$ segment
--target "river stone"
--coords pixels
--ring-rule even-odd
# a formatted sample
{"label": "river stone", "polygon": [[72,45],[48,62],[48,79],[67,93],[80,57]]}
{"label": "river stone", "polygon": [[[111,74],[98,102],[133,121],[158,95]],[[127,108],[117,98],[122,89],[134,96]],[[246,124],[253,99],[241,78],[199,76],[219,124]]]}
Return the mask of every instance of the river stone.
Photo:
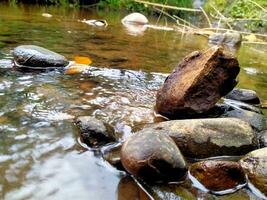
{"label": "river stone", "polygon": [[118,143],[120,144],[115,145],[110,148],[105,149],[103,153],[103,158],[113,166],[118,169],[120,170],[124,170],[123,166],[122,165],[120,155],[122,144]]}
{"label": "river stone", "polygon": [[259,133],[259,138],[260,146],[263,147],[267,147],[267,130],[265,130]]}
{"label": "river stone", "polygon": [[28,68],[37,69],[51,68],[64,67],[68,65],[68,63],[67,59],[63,56],[57,53],[51,51],[42,47],[37,46],[33,45],[22,45],[15,48],[13,53],[15,64],[18,67]]}
{"label": "river stone", "polygon": [[248,123],[255,129],[258,131],[261,131],[267,129],[267,127],[266,116],[265,116],[262,114],[256,113],[251,111],[240,109],[233,109],[235,110],[228,111],[221,116],[224,117],[228,117],[232,118],[232,117],[240,119],[247,122]]}
{"label": "river stone", "polygon": [[170,118],[186,118],[205,113],[215,106],[216,102],[223,96],[231,91],[237,83],[235,79],[239,72],[239,65],[237,59],[230,55],[226,55],[221,47],[217,47],[215,46],[203,52],[194,52],[184,58],[167,78],[157,94],[156,105],[156,110],[158,113]]}
{"label": "river stone", "polygon": [[224,44],[230,46],[237,46],[241,44],[242,39],[242,35],[240,33],[236,32],[226,32],[224,33],[214,33],[209,36],[209,43],[216,44]]}
{"label": "river stone", "polygon": [[245,175],[239,163],[231,161],[209,160],[206,161],[198,162],[191,165],[190,168],[190,174],[193,176],[203,185],[209,190],[214,191],[221,191],[231,189],[235,189],[238,185],[247,183],[246,182],[246,180]]}
{"label": "river stone", "polygon": [[144,133],[161,133],[166,134],[171,137],[184,155],[188,157],[195,158],[203,158],[215,156],[234,155],[243,155],[253,150],[257,147],[257,142],[256,135],[253,130],[249,124],[241,120],[234,118],[216,118],[212,119],[199,119],[179,120],[175,120],[163,122],[156,124],[150,125],[139,132]]}
{"label": "river stone", "polygon": [[151,200],[150,196],[143,190],[143,188],[138,185],[132,177],[128,176],[126,176],[121,179],[118,185],[117,192],[117,200]]}
{"label": "river stone", "polygon": [[267,147],[253,151],[249,153],[243,158],[239,161],[243,169],[247,175],[250,182],[258,189],[264,194],[267,195]]}
{"label": "river stone", "polygon": [[187,166],[182,154],[171,138],[165,134],[157,132],[145,132],[141,131],[136,133],[127,139],[124,143],[122,147],[121,154],[121,161],[125,169],[131,174],[148,182],[174,181],[178,181],[184,178],[187,172]]}
{"label": "river stone", "polygon": [[254,104],[259,104],[260,102],[260,101],[259,97],[258,97],[256,92],[252,90],[244,89],[234,88],[230,93],[225,96],[225,98],[230,99],[231,99],[247,103]]}
{"label": "river stone", "polygon": [[123,24],[138,24],[142,25],[140,24],[144,25],[148,23],[148,20],[143,14],[135,12],[136,13],[132,13],[124,17],[121,21]]}
{"label": "river stone", "polygon": [[98,147],[108,143],[116,141],[116,137],[111,127],[107,127],[103,122],[93,117],[87,116],[82,116],[77,118],[75,122],[78,126],[80,130],[81,138],[84,143],[91,147]]}

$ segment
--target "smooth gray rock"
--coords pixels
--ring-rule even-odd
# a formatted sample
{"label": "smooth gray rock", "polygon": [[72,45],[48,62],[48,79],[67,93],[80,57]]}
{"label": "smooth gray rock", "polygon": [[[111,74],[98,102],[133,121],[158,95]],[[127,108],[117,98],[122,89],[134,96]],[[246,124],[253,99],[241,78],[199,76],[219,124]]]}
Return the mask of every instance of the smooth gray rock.
{"label": "smooth gray rock", "polygon": [[267,130],[265,130],[261,132],[257,135],[259,135],[259,140],[261,148],[262,147],[267,147]]}
{"label": "smooth gray rock", "polygon": [[59,54],[39,46],[31,45],[22,45],[15,48],[13,53],[15,65],[18,67],[36,69],[54,68],[67,66],[69,62],[67,60],[65,57]]}
{"label": "smooth gray rock", "polygon": [[187,172],[187,165],[180,151],[174,142],[170,137],[165,134],[159,132],[141,131],[134,134],[125,141],[122,147],[121,152],[121,161],[125,169],[131,174],[148,182],[177,181],[184,179]]}
{"label": "smooth gray rock", "polygon": [[242,39],[242,35],[240,33],[234,32],[226,32],[224,33],[214,33],[209,36],[209,43],[216,44],[224,44],[230,46],[236,46],[241,44]]}
{"label": "smooth gray rock", "polygon": [[228,111],[221,116],[224,117],[228,117],[232,118],[232,117],[240,119],[247,122],[248,123],[254,128],[258,131],[261,131],[267,129],[266,115],[265,117],[264,115],[258,113],[246,110],[240,109],[236,109],[234,110]]}
{"label": "smooth gray rock", "polygon": [[238,119],[234,118],[216,118],[212,119],[203,119],[181,120],[175,120],[163,122],[156,124],[150,126],[139,131],[144,134],[151,133],[161,133],[166,134],[171,137],[184,155],[189,157],[196,158],[203,158],[215,156],[234,155],[243,155],[253,150],[257,147],[257,142],[256,135],[251,127],[248,123]]}
{"label": "smooth gray rock", "polygon": [[116,137],[111,127],[107,127],[103,122],[93,117],[87,116],[82,116],[77,118],[75,123],[77,124],[80,130],[81,138],[84,143],[91,147],[98,147],[106,144],[112,142],[116,141]]}
{"label": "smooth gray rock", "polygon": [[240,163],[243,169],[247,175],[250,182],[258,189],[264,194],[267,195],[267,147],[265,148],[259,149],[251,152],[245,156],[245,157],[240,160]]}
{"label": "smooth gray rock", "polygon": [[260,101],[259,97],[258,97],[256,92],[252,90],[244,89],[234,88],[230,93],[225,96],[225,98],[230,99],[231,99],[247,103],[254,104],[259,104],[260,102]]}

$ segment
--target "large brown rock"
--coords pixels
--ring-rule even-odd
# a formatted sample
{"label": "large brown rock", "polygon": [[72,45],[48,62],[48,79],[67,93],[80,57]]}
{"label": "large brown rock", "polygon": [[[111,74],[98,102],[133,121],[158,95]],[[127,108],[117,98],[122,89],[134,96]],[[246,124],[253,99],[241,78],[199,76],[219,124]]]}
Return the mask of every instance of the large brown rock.
{"label": "large brown rock", "polygon": [[184,178],[187,172],[187,166],[182,154],[171,138],[165,134],[161,133],[147,132],[137,132],[126,140],[123,145],[121,151],[121,161],[125,169],[131,174],[148,182],[176,181],[178,181]]}
{"label": "large brown rock", "polygon": [[152,133],[156,134],[162,133],[167,135],[171,137],[184,155],[188,157],[195,158],[203,158],[216,156],[233,155],[243,155],[257,148],[257,142],[256,135],[253,130],[249,124],[241,120],[234,118],[215,118],[211,119],[201,119],[179,120],[175,120],[163,122],[151,125],[139,131],[144,134],[147,133]]}
{"label": "large brown rock", "polygon": [[194,164],[190,166],[190,173],[203,185],[209,190],[214,191],[221,191],[231,189],[235,189],[238,185],[245,184],[246,180],[245,175],[239,163],[231,161],[209,160],[205,161],[203,161],[195,163]]}
{"label": "large brown rock", "polygon": [[206,112],[215,106],[216,102],[223,96],[230,92],[234,88],[237,83],[235,79],[240,70],[238,62],[236,58],[223,52],[223,48],[215,46],[203,52],[199,52],[197,51],[192,53],[183,59],[174,70],[167,78],[157,94],[156,107],[156,111],[161,114],[170,118],[183,118],[198,115]]}

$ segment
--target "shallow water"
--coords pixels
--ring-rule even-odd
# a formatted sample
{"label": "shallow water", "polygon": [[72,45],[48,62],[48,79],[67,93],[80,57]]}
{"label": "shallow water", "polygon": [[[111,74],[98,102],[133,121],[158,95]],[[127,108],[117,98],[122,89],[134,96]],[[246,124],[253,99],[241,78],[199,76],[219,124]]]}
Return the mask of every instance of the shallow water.
{"label": "shallow water", "polygon": [[[193,51],[208,48],[207,39],[201,36],[183,35],[171,32],[148,29],[141,34],[131,32],[121,25],[120,20],[124,14],[101,11],[84,10],[80,9],[34,6],[19,6],[11,7],[5,4],[0,4],[0,178],[0,199],[122,199],[149,199],[150,197],[140,189],[136,182],[122,172],[117,170],[104,161],[99,150],[89,150],[80,144],[77,130],[72,121],[74,117],[85,115],[94,116],[112,125],[122,140],[146,124],[157,121],[153,114],[153,107],[155,100],[155,93],[164,80],[166,76],[180,60],[184,56]],[[92,58],[94,67],[85,74],[72,75],[66,75],[61,71],[25,73],[13,70],[10,60],[13,47],[23,44],[33,44],[45,47],[66,56],[69,60],[73,60],[75,56],[86,56]],[[241,47],[237,52],[241,67],[241,72],[239,76],[239,87],[256,90],[262,101],[267,101],[267,67],[266,46],[246,46]],[[238,199],[241,195],[243,199],[258,199],[255,195],[246,189],[242,189],[236,193],[220,197],[204,193],[185,184],[177,186],[148,189],[151,195],[158,199],[175,199],[179,196],[183,199]],[[84,19],[96,19],[105,18],[110,25],[106,28],[93,27],[78,21]],[[52,18],[43,17],[42,13],[52,13]],[[156,19],[151,19],[152,23],[156,23]]]}

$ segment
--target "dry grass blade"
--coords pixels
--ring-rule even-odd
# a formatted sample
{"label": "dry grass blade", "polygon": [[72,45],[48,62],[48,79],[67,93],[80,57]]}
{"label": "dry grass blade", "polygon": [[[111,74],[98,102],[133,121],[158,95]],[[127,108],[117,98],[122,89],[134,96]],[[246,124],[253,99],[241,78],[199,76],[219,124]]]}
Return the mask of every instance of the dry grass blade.
{"label": "dry grass blade", "polygon": [[198,29],[200,27],[198,27],[183,19],[175,15],[173,15],[174,18],[183,22],[192,28]]}
{"label": "dry grass blade", "polygon": [[255,5],[261,9],[265,12],[267,12],[267,10],[256,2],[251,0],[247,0],[250,2]]}
{"label": "dry grass blade", "polygon": [[134,0],[135,2],[140,3],[147,5],[155,6],[169,9],[178,10],[184,11],[195,12],[201,12],[201,10],[199,9],[188,8],[180,7],[173,6],[160,4],[158,3],[154,3],[146,1],[138,0]]}
{"label": "dry grass blade", "polygon": [[211,22],[207,14],[203,8],[201,6],[200,9],[204,15],[209,25],[209,27],[213,27],[212,26]]}
{"label": "dry grass blade", "polygon": [[216,12],[220,17],[222,20],[226,22],[227,26],[232,30],[233,29],[229,22],[228,23],[228,18],[226,18],[217,8],[216,9],[214,5],[210,5]]}

